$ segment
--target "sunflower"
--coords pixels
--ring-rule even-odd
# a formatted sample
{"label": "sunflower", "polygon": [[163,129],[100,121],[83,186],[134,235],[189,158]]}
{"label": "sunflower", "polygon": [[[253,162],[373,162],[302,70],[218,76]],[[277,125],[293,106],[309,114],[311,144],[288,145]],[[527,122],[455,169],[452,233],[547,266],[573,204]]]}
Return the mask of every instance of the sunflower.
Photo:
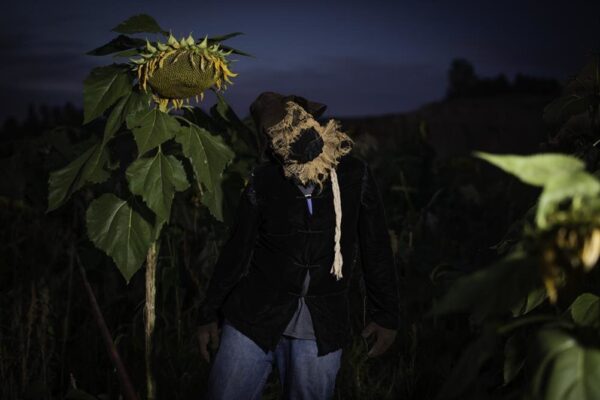
{"label": "sunflower", "polygon": [[209,45],[207,36],[198,44],[191,35],[178,41],[171,33],[166,43],[157,42],[153,44],[146,40],[146,45],[140,54],[141,58],[130,59],[137,76],[140,89],[147,93],[149,88],[154,100],[158,105],[160,109],[165,110],[171,101],[176,109],[182,107],[185,100],[188,104],[191,97],[202,100],[204,96],[204,91],[214,86],[218,91],[226,89],[226,83],[234,84],[229,78],[238,75],[231,72],[228,66],[230,62],[227,58],[233,50],[227,52],[220,49],[218,43]]}

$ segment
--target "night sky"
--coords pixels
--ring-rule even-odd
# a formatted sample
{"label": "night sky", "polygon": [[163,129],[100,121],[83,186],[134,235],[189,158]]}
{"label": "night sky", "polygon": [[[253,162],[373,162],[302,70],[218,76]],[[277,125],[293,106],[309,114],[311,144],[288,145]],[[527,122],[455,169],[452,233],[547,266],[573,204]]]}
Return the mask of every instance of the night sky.
{"label": "night sky", "polygon": [[[576,73],[586,60],[586,54],[600,49],[600,1],[417,1],[311,1],[293,2],[273,1],[80,1],[42,1],[22,0],[4,3],[0,26],[0,49],[2,56],[0,79],[1,101],[0,122],[8,115],[24,116],[29,102],[59,104],[70,101],[80,106],[82,98],[82,81],[92,67],[111,63],[113,58],[85,56],[85,52],[105,43],[118,34],[109,31],[123,20],[135,14],[147,13],[157,19],[161,26],[180,37],[191,32],[196,37],[242,31],[245,35],[229,40],[227,44],[253,54],[256,58],[238,57],[231,69],[239,74],[225,96],[242,117],[248,115],[248,106],[261,91],[270,90],[301,95],[328,104],[328,116],[372,115],[412,110],[427,102],[439,99],[445,94],[447,69],[454,58],[462,57],[472,62],[479,76],[491,77],[504,72],[510,80],[517,72],[540,77],[554,77],[562,80]],[[212,104],[212,98],[207,96],[206,105]]]}

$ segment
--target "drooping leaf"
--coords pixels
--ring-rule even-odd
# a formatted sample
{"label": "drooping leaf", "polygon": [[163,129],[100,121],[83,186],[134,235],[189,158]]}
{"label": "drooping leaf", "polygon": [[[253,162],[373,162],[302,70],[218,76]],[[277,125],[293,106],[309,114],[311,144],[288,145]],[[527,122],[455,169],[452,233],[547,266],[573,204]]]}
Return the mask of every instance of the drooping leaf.
{"label": "drooping leaf", "polygon": [[105,144],[119,129],[129,115],[135,113],[148,107],[150,100],[150,96],[144,93],[141,93],[137,91],[131,91],[129,94],[121,98],[113,108],[108,116],[105,127],[103,140]]}
{"label": "drooping leaf", "polygon": [[221,35],[220,35],[207,38],[208,43],[211,44],[224,41],[233,37],[235,37],[243,34],[243,32],[235,32],[227,34]]}
{"label": "drooping leaf", "polygon": [[92,201],[87,211],[86,218],[88,236],[94,244],[112,258],[126,280],[128,282],[136,271],[141,267],[152,241],[153,226],[130,207],[128,203],[112,194],[107,193]]}
{"label": "drooping leaf", "polygon": [[538,208],[536,214],[536,221],[539,227],[545,228],[548,214],[552,213],[562,201],[572,198],[591,197],[596,197],[600,192],[600,182],[595,176],[584,171],[573,171],[570,173],[560,174],[554,177],[546,184],[538,202]]}
{"label": "drooping leaf", "polygon": [[158,152],[153,158],[140,158],[133,162],[127,169],[126,174],[131,192],[141,196],[150,209],[154,211],[160,220],[168,221],[170,216],[171,206],[174,195],[176,191],[183,191],[189,187],[184,168],[180,161],[173,156],[165,156],[162,152]]}
{"label": "drooping leaf", "polygon": [[573,320],[577,325],[583,326],[596,327],[600,326],[600,298],[597,296],[590,293],[584,293],[579,296],[576,299],[570,307],[570,313]]}
{"label": "drooping leaf", "polygon": [[213,216],[218,220],[222,222],[224,221],[224,197],[222,185],[218,184],[213,191],[204,192],[202,196],[201,201],[210,211]]}
{"label": "drooping leaf", "polygon": [[102,183],[111,175],[103,168],[108,160],[108,154],[102,143],[97,143],[90,148],[66,166],[58,170],[51,173],[49,179],[48,205],[47,212],[54,210],[64,204],[74,192],[78,190],[87,183]]}
{"label": "drooping leaf", "polygon": [[88,55],[98,56],[102,56],[138,47],[141,47],[145,45],[145,40],[131,37],[121,34],[116,37],[109,42],[97,48],[86,53]]}
{"label": "drooping leaf", "polygon": [[543,329],[538,336],[538,351],[540,360],[532,383],[532,393],[535,398],[547,400],[591,400],[600,398],[600,350],[581,346],[575,338],[562,331],[555,329]]}
{"label": "drooping leaf", "polygon": [[580,160],[574,157],[556,153],[535,154],[530,156],[508,155],[498,155],[482,152],[475,152],[476,156],[485,160],[493,164],[507,172],[517,177],[524,182],[531,185],[539,186],[543,186],[561,174],[567,175],[585,169],[585,164]]}
{"label": "drooping leaf", "polygon": [[186,157],[190,160],[196,179],[205,189],[202,201],[209,209],[215,218],[222,221],[223,217],[223,198],[221,184],[223,171],[228,164],[233,159],[234,154],[231,150],[223,141],[220,137],[211,135],[208,131],[194,124],[189,125],[178,130],[175,140],[182,145],[182,149]]}
{"label": "drooping leaf", "polygon": [[111,65],[94,68],[84,81],[83,95],[84,107],[84,124],[88,123],[99,116],[120,98],[130,93],[132,89],[131,80],[129,73],[129,67],[122,64],[111,64]]}
{"label": "drooping leaf", "polygon": [[544,287],[540,287],[532,290],[532,291],[511,309],[513,317],[517,317],[525,315],[542,304],[547,297],[547,293]]}
{"label": "drooping leaf", "polygon": [[132,130],[138,149],[139,154],[141,155],[154,148],[173,137],[180,127],[176,119],[168,114],[155,109],[145,109],[129,115],[126,118],[127,127]]}
{"label": "drooping leaf", "polygon": [[145,33],[160,33],[164,35],[168,35],[168,32],[161,28],[155,19],[150,16],[146,14],[141,14],[130,17],[111,30],[118,33],[126,34]]}

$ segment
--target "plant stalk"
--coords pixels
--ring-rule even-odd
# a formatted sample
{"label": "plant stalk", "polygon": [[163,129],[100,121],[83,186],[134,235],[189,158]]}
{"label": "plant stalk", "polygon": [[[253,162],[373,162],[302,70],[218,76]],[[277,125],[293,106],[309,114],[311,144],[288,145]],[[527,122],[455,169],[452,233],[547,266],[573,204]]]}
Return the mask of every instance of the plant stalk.
{"label": "plant stalk", "polygon": [[147,253],[146,262],[146,299],[144,317],[145,315],[145,352],[146,370],[147,392],[147,400],[155,400],[155,384],[154,375],[152,369],[152,340],[155,324],[156,312],[155,308],[156,294],[156,283],[155,279],[156,275],[157,259],[157,243],[155,240],[150,247]]}
{"label": "plant stalk", "polygon": [[109,331],[94,293],[92,288],[87,278],[86,272],[77,256],[79,270],[83,280],[84,285],[89,297],[92,308],[93,315],[100,330],[110,358],[116,370],[121,386],[124,399],[129,400],[138,400],[137,394],[136,394],[126,369],[123,363]]}

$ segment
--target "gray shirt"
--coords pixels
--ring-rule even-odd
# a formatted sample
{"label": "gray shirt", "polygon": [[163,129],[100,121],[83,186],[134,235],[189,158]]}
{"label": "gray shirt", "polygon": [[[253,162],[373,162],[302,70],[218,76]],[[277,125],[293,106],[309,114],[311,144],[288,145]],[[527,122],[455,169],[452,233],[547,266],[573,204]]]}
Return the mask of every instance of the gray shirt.
{"label": "gray shirt", "polygon": [[[295,313],[292,317],[283,333],[284,335],[300,339],[316,339],[314,332],[313,325],[310,313],[305,301],[304,296],[307,292],[310,280],[310,272],[308,269],[306,275],[304,282],[303,281],[302,295],[299,299],[297,308]],[[312,184],[306,187],[299,185],[298,186],[305,195],[312,193],[314,186]],[[308,210],[311,215],[313,211],[312,206],[312,198],[306,197]]]}

